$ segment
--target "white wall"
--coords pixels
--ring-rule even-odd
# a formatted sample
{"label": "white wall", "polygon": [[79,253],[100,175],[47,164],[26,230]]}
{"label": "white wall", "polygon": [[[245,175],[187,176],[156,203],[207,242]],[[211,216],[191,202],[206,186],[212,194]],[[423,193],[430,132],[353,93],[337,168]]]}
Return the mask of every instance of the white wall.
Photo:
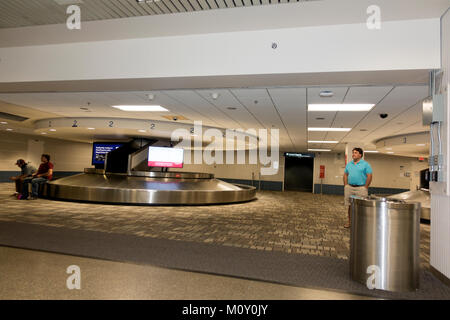
{"label": "white wall", "polygon": [[72,142],[48,138],[37,136],[26,135],[17,133],[0,132],[0,171],[17,171],[19,170],[15,163],[17,159],[22,158],[27,161],[31,161],[34,166],[39,166],[40,162],[40,157],[42,153],[48,153],[51,157],[51,161],[55,166],[54,171],[83,171],[84,168],[91,167],[92,144]]}
{"label": "white wall", "polygon": [[[415,190],[416,186],[420,184],[420,177],[418,172],[427,167],[427,162],[419,162],[418,158],[404,157],[368,153],[363,157],[371,166],[373,170],[373,179],[370,187],[397,188]],[[344,153],[317,153],[314,162],[314,184],[320,184],[319,173],[320,165],[325,165],[325,179],[323,179],[323,184],[339,185],[343,185],[343,176],[345,168],[345,164]],[[404,174],[409,172],[409,177]]]}
{"label": "white wall", "polygon": [[[371,71],[380,70],[413,70],[438,68],[440,64],[439,18],[415,20],[384,21],[380,30],[369,30],[366,25],[367,16],[361,12],[361,23],[251,31],[245,31],[149,38],[43,45],[0,48],[0,82],[52,81],[73,80],[155,78],[240,75],[256,75],[331,72]],[[272,42],[278,43],[277,50],[272,49]]]}
{"label": "white wall", "polygon": [[[252,180],[252,178],[256,181],[260,179],[263,181],[271,181],[284,182],[284,157],[281,152],[278,158],[279,164],[279,168],[277,173],[273,175],[260,175],[260,169],[265,166],[258,164],[249,164],[248,153],[246,151],[246,164],[216,164],[212,165],[202,164],[185,164],[183,169],[173,169],[173,171],[196,172],[213,173],[216,178],[241,179],[246,180]],[[190,156],[190,152],[185,152],[185,159]],[[224,163],[225,161],[225,152],[224,154]]]}

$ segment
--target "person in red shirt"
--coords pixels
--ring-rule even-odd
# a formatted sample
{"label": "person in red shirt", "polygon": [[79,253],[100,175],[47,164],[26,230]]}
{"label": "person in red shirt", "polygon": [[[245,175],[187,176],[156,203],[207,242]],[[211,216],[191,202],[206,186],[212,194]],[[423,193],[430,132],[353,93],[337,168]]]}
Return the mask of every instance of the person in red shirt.
{"label": "person in red shirt", "polygon": [[[37,199],[38,197],[39,186],[44,183],[51,180],[53,176],[53,171],[54,165],[50,161],[50,157],[48,154],[44,154],[40,157],[42,162],[37,172],[34,173],[31,177],[24,180],[23,186],[22,199],[26,199],[33,200]],[[32,186],[32,194],[29,198],[28,185],[30,182]]]}

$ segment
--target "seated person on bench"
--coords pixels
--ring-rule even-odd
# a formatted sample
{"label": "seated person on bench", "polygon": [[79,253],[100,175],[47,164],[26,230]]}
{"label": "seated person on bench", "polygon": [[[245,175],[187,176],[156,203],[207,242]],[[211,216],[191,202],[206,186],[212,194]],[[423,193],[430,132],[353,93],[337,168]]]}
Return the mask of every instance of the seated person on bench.
{"label": "seated person on bench", "polygon": [[9,179],[13,180],[15,183],[16,191],[14,195],[18,197],[19,199],[21,196],[22,188],[24,179],[31,176],[32,174],[36,172],[36,168],[26,163],[24,159],[21,159],[17,160],[16,164],[21,170],[21,174],[17,176],[14,176]]}
{"label": "seated person on bench", "polygon": [[[26,178],[23,183],[23,190],[22,195],[23,195],[22,199],[34,200],[38,198],[39,186],[44,183],[52,179],[54,166],[50,161],[50,156],[44,153],[41,157],[42,162],[37,172],[33,174],[31,178]],[[28,185],[30,182],[32,186],[32,194],[29,198]]]}

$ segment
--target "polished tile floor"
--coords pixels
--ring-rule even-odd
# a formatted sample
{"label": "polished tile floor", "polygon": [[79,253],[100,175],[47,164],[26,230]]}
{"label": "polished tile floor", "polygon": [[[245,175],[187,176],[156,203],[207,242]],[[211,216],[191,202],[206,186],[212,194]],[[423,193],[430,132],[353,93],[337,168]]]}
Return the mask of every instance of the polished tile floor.
{"label": "polished tile floor", "polygon": [[[332,291],[309,288],[301,288],[265,282],[161,268],[152,266],[108,261],[50,253],[5,247],[0,247],[0,299],[74,299],[102,299],[125,300],[132,299],[173,300],[323,300],[363,300],[371,298]],[[68,290],[67,285],[67,280],[72,274],[67,274],[67,267],[77,265],[80,269],[80,289]]]}

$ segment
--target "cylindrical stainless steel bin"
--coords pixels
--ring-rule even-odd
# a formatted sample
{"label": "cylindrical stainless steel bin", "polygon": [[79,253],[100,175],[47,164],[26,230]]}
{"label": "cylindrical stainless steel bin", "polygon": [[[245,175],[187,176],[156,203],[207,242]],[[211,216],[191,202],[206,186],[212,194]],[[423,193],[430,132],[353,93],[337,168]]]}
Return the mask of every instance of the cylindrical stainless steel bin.
{"label": "cylindrical stainless steel bin", "polygon": [[352,197],[351,202],[351,221],[350,254],[350,274],[352,279],[377,289],[392,291],[413,291],[419,287],[420,214],[421,210],[419,202],[405,202],[401,200],[385,198],[372,198]]}

